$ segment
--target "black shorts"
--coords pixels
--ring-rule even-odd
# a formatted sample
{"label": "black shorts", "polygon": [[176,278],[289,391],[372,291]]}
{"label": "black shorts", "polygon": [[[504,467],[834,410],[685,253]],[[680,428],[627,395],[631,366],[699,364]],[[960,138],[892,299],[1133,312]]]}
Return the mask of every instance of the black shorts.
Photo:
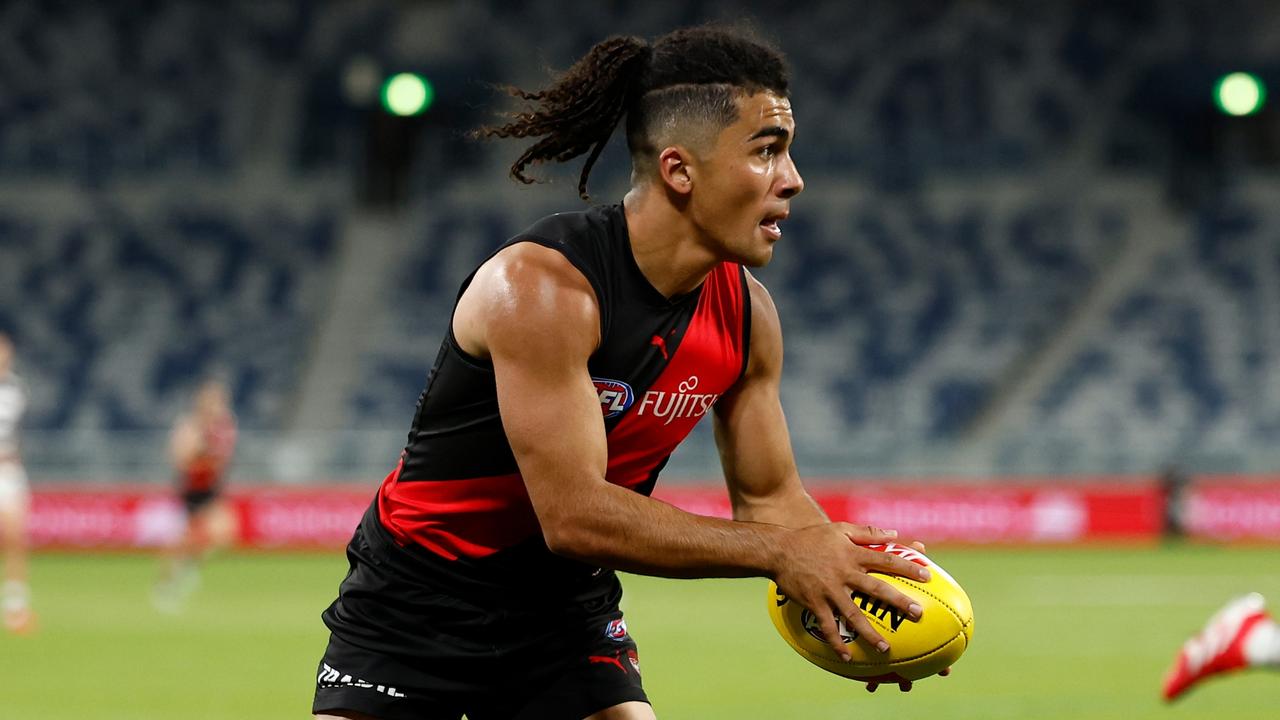
{"label": "black shorts", "polygon": [[390,720],[486,720],[575,720],[627,701],[648,701],[642,687],[636,644],[628,633],[619,604],[622,589],[612,573],[602,573],[570,601],[548,603],[546,597],[559,598],[556,582],[477,595],[476,589],[453,581],[449,561],[425,558],[421,548],[398,546],[378,520],[372,507],[347,548],[351,569],[339,590],[339,597],[322,616],[332,632],[318,671],[313,713],[347,709]]}
{"label": "black shorts", "polygon": [[191,517],[212,503],[219,497],[219,493],[214,489],[196,491],[192,490],[185,490],[181,492],[181,499],[188,517]]}

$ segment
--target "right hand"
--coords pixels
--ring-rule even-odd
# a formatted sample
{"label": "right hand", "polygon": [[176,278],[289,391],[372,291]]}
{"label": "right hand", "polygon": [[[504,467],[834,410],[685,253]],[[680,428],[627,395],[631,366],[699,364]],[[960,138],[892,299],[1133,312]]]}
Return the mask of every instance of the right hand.
{"label": "right hand", "polygon": [[901,610],[914,622],[922,613],[920,605],[891,585],[868,574],[872,571],[926,581],[929,577],[929,570],[895,555],[860,546],[896,541],[897,533],[869,526],[844,523],[829,523],[794,530],[787,534],[780,545],[774,580],[783,593],[813,613],[827,642],[844,661],[849,661],[851,656],[839,632],[835,617],[842,617],[859,637],[882,652],[888,652],[889,644],[868,620],[850,597],[855,591],[882,601]]}

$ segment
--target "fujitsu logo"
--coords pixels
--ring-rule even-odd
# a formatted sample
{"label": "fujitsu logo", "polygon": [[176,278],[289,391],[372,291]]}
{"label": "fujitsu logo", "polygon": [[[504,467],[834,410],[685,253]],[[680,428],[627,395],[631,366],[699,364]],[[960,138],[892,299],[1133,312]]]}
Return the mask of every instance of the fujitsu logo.
{"label": "fujitsu logo", "polygon": [[700,382],[697,376],[693,375],[678,385],[678,392],[657,391],[653,390],[647,391],[641,401],[638,412],[640,416],[648,415],[658,418],[665,418],[664,426],[679,418],[699,418],[706,414],[718,398],[719,394],[694,392],[698,387]]}

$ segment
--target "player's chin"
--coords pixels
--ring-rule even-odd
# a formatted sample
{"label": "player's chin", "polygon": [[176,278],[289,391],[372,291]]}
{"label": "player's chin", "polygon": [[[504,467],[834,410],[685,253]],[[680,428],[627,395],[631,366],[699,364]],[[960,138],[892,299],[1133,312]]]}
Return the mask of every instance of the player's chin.
{"label": "player's chin", "polygon": [[743,249],[739,262],[750,267],[761,267],[767,265],[773,257],[776,240],[759,231],[750,247]]}
{"label": "player's chin", "polygon": [[736,259],[739,263],[748,267],[755,268],[763,267],[769,263],[773,256],[773,251],[772,247],[761,249],[753,249],[752,252],[744,254]]}

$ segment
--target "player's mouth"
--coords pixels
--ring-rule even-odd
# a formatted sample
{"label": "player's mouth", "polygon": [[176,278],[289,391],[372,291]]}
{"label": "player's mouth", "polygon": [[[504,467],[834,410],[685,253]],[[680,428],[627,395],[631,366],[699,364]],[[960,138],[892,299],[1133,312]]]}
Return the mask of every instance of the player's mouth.
{"label": "player's mouth", "polygon": [[779,222],[786,219],[789,215],[789,211],[785,211],[781,213],[767,215],[759,224],[765,233],[771,240],[775,242],[781,238],[782,232],[779,226]]}

